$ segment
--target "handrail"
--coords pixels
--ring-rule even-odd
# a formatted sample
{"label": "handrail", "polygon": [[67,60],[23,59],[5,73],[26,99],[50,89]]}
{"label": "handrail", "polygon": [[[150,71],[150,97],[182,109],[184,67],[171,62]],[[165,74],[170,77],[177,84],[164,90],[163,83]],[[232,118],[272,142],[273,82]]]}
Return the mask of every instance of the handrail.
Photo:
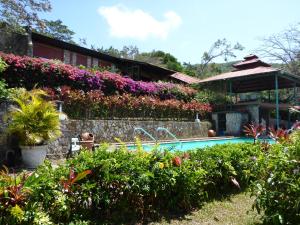
{"label": "handrail", "polygon": [[179,145],[180,143],[180,149],[182,149],[182,145],[183,145],[182,141],[181,141],[172,133],[166,128],[162,127],[159,127],[155,130],[158,131],[165,131],[166,132],[178,142]]}
{"label": "handrail", "polygon": [[151,134],[141,127],[135,127],[134,129],[134,133],[139,130],[140,131],[141,131],[149,137],[154,141],[157,142],[157,141]]}

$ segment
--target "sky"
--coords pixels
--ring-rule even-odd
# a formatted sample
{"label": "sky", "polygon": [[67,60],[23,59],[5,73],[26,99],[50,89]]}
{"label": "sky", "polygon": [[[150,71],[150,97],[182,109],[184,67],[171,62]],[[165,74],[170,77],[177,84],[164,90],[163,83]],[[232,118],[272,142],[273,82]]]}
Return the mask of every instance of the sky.
{"label": "sky", "polygon": [[[233,44],[239,41],[245,48],[242,52],[238,52],[235,60],[239,60],[244,56],[254,52],[262,43],[261,39],[284,30],[300,22],[300,0],[203,0],[84,0],[50,0],[53,9],[50,13],[42,14],[43,18],[55,20],[60,19],[72,30],[76,33],[75,40],[86,38],[88,48],[92,45],[107,48],[111,46],[120,49],[126,45],[133,45],[138,47],[141,52],[149,52],[153,50],[161,50],[172,54],[181,62],[200,63],[203,52],[208,50],[216,40],[225,38]],[[222,62],[222,58],[216,61]]]}

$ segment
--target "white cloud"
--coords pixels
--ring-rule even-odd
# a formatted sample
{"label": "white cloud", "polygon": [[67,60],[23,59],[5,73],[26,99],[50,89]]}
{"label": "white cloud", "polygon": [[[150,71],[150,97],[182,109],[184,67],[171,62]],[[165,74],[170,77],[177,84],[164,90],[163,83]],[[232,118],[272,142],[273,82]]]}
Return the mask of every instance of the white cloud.
{"label": "white cloud", "polygon": [[140,9],[132,10],[120,5],[116,5],[109,7],[102,7],[98,9],[99,14],[103,16],[106,20],[110,28],[110,35],[114,37],[123,38],[130,38],[143,40],[149,37],[153,37],[162,39],[166,39],[171,31],[175,29],[181,25],[182,21],[179,15],[172,11],[166,12],[162,21],[157,20],[148,13]]}

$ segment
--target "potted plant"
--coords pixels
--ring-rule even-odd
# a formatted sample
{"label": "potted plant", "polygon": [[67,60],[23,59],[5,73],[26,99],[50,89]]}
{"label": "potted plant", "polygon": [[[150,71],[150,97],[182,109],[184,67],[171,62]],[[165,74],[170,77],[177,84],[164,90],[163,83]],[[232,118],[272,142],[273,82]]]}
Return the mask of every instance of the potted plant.
{"label": "potted plant", "polygon": [[38,89],[34,89],[30,91],[26,91],[25,89],[17,89],[18,91],[13,94],[11,98],[16,106],[12,106],[6,118],[10,120],[8,127],[8,131],[13,134],[17,135],[22,153],[22,159],[26,167],[34,168],[43,163],[46,156],[48,142],[57,138],[61,135],[60,127],[59,114],[54,103],[46,100],[46,93],[42,90]]}

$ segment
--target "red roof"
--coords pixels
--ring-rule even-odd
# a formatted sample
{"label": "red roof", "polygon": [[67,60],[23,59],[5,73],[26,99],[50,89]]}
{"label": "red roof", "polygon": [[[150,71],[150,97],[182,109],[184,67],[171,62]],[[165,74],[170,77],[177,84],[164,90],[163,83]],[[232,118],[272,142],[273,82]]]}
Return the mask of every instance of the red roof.
{"label": "red roof", "polygon": [[200,81],[200,80],[194,77],[193,77],[179,72],[175,73],[169,76],[177,80],[179,80],[188,84],[190,84],[199,83]]}
{"label": "red roof", "polygon": [[261,66],[259,67],[253,68],[251,69],[239,70],[225,73],[211,77],[204,79],[198,82],[198,83],[202,83],[220,80],[232,79],[233,78],[244,77],[254,75],[265,74],[267,73],[278,72],[281,70],[270,67],[265,67]]}
{"label": "red roof", "polygon": [[240,62],[233,64],[232,66],[237,69],[240,70],[253,68],[261,66],[267,67],[271,67],[271,65],[262,61],[255,55],[250,55],[245,57],[244,56],[244,60]]}

